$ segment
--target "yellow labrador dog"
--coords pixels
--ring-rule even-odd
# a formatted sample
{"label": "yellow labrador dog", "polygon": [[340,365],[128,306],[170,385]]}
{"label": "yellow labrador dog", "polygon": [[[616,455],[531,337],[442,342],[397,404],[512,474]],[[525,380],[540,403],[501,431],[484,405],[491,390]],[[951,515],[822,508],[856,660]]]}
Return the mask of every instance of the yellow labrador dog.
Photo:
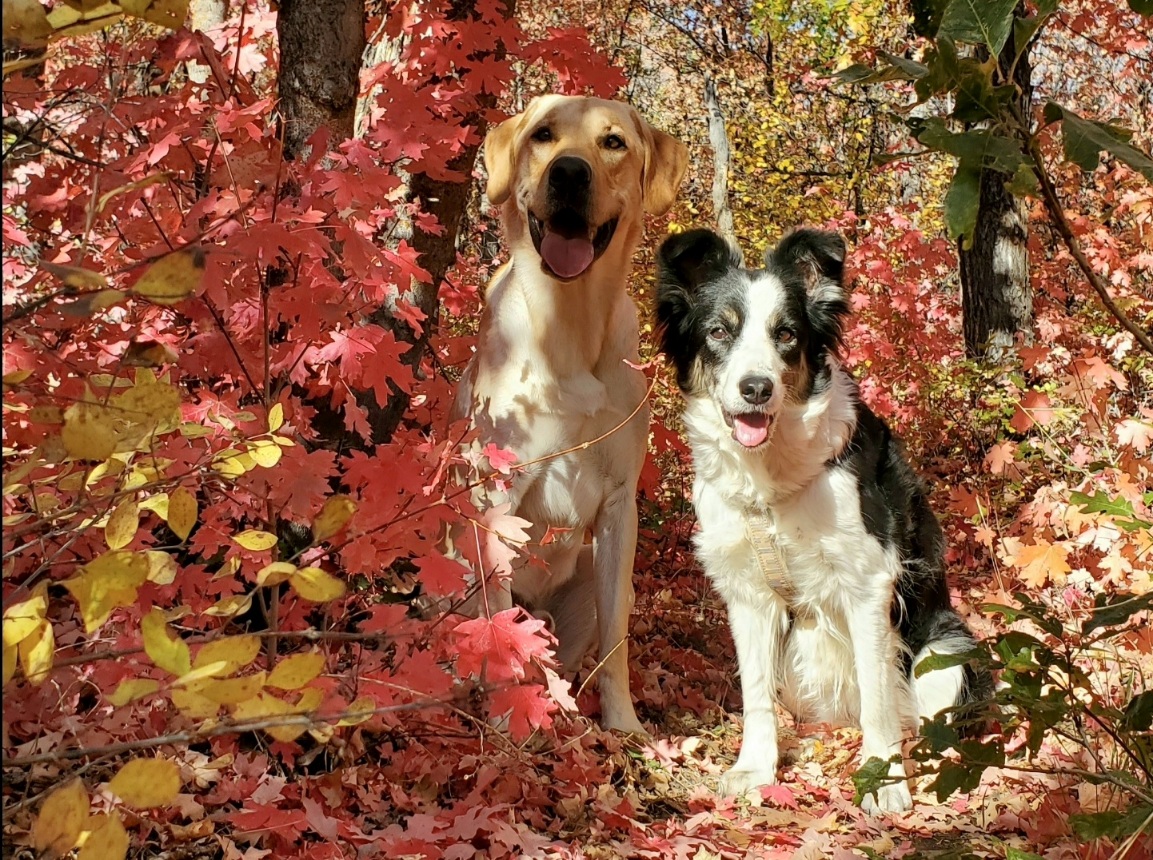
{"label": "yellow labrador dog", "polygon": [[[489,501],[511,503],[511,512],[533,523],[535,541],[551,527],[561,535],[537,551],[548,567],[526,564],[514,568],[510,588],[489,599],[489,611],[511,608],[515,600],[550,624],[558,640],[558,659],[572,672],[595,643],[599,648],[602,724],[607,728],[643,734],[629,691],[627,643],[637,525],[636,487],[646,448],[648,421],[643,374],[626,362],[638,360],[637,312],[625,288],[633,253],[643,233],[643,213],[663,214],[671,207],[688,163],[685,145],[651,126],[629,105],[600,99],[551,95],[534,99],[525,111],[490,131],[484,148],[490,202],[501,207],[503,232],[511,257],[489,284],[477,350],[461,381],[454,410],[457,417],[469,416],[485,441],[514,451],[521,462],[543,460],[515,477],[507,492]],[[581,450],[572,449],[610,432],[632,414],[631,420],[599,442]]]}

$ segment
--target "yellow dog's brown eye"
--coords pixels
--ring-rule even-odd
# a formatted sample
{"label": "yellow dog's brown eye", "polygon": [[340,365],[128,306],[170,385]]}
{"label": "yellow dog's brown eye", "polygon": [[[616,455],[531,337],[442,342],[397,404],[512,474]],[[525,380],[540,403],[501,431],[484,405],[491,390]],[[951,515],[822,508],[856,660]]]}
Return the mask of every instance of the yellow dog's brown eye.
{"label": "yellow dog's brown eye", "polygon": [[618,135],[614,134],[610,134],[604,140],[603,144],[607,149],[618,150],[625,149],[626,145],[624,139]]}
{"label": "yellow dog's brown eye", "polygon": [[532,140],[539,142],[547,142],[552,140],[551,128],[543,126],[534,131],[531,136]]}

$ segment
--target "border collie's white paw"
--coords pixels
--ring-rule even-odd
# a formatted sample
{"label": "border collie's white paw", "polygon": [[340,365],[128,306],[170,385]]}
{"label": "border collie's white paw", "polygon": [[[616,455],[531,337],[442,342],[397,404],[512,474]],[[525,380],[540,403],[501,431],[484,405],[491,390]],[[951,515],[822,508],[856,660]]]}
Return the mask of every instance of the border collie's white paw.
{"label": "border collie's white paw", "polygon": [[866,795],[863,799],[861,806],[868,815],[879,815],[889,813],[899,813],[909,811],[912,807],[912,801],[911,794],[906,781],[902,778],[901,782],[880,787],[875,794]]}
{"label": "border collie's white paw", "polygon": [[776,769],[739,769],[734,767],[721,776],[719,783],[717,794],[722,797],[741,796],[751,789],[766,785],[777,784]]}

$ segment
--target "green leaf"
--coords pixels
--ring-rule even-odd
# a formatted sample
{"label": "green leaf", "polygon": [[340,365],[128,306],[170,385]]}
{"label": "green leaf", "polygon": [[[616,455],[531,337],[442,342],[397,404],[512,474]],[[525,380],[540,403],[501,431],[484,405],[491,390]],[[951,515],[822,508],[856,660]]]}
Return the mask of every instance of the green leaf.
{"label": "green leaf", "polygon": [[929,786],[935,793],[938,803],[943,803],[953,794],[957,792],[970,792],[980,784],[981,776],[986,768],[982,766],[973,766],[966,762],[955,762],[943,759],[935,779]]}
{"label": "green leaf", "polygon": [[854,64],[835,73],[834,77],[844,83],[861,85],[862,84],[902,80],[903,81],[916,81],[928,74],[928,68],[924,65],[880,50],[879,55],[890,65],[874,69],[862,64]]}
{"label": "green leaf", "polygon": [[1023,155],[1018,141],[1004,136],[998,135],[987,129],[979,129],[958,133],[951,132],[941,117],[915,118],[909,124],[916,139],[924,146],[947,153],[976,167],[995,170],[1010,176],[1014,175],[1022,164],[1030,165],[1031,161]]}
{"label": "green leaf", "polygon": [[1129,0],[1129,5],[1132,10],[1137,13],[1144,16],[1153,16],[1153,0]]}
{"label": "green leaf", "polygon": [[1114,627],[1124,624],[1136,613],[1153,609],[1153,591],[1142,595],[1134,595],[1127,593],[1119,593],[1111,595],[1098,595],[1090,618],[1082,623],[1082,633],[1087,634],[1098,627]]}
{"label": "green leaf", "polygon": [[1006,860],[1045,860],[1042,856],[1028,851],[1010,846],[1006,848]]}
{"label": "green leaf", "polygon": [[1123,719],[1124,728],[1134,731],[1148,731],[1153,725],[1153,691],[1144,691],[1134,696],[1126,707]]}
{"label": "green leaf", "polygon": [[1083,840],[1091,840],[1101,838],[1124,839],[1137,832],[1153,812],[1153,806],[1146,804],[1138,804],[1126,812],[1115,810],[1107,810],[1100,813],[1069,815],[1069,822],[1077,836]]}
{"label": "green leaf", "polygon": [[966,122],[975,123],[990,119],[996,119],[1003,111],[1004,104],[1000,99],[1006,95],[1015,96],[1014,88],[994,88],[992,75],[997,67],[997,61],[991,58],[986,63],[980,63],[970,58],[966,58],[959,61],[954,74],[955,80],[955,105],[951,117]]}
{"label": "green leaf", "polygon": [[1087,120],[1075,113],[1053,102],[1048,102],[1044,110],[1045,119],[1050,122],[1062,121],[1065,157],[1087,172],[1095,170],[1099,163],[1099,152],[1106,151],[1138,172],[1149,181],[1153,183],[1153,158],[1130,144],[1131,131],[1118,126]]}
{"label": "green leaf", "polygon": [[952,0],[943,14],[937,36],[946,36],[959,41],[987,45],[993,55],[999,54],[1011,32],[1017,0]]}
{"label": "green leaf", "polygon": [[918,678],[929,672],[964,665],[970,662],[987,656],[987,652],[981,648],[974,648],[958,653],[933,653],[923,659],[914,666],[914,676]]}
{"label": "green leaf", "polygon": [[1131,518],[1137,516],[1130,501],[1119,496],[1114,500],[1099,489],[1092,498],[1083,492],[1074,491],[1070,496],[1070,504],[1081,505],[1081,513],[1105,513],[1112,516]]}
{"label": "green leaf", "polygon": [[959,164],[944,200],[944,212],[946,224],[950,237],[961,241],[964,248],[971,248],[979,211],[981,171],[963,159]]}
{"label": "green leaf", "polygon": [[854,803],[860,805],[866,796],[876,793],[878,789],[893,783],[898,779],[890,774],[891,762],[875,757],[871,757],[851,776],[855,787]]}

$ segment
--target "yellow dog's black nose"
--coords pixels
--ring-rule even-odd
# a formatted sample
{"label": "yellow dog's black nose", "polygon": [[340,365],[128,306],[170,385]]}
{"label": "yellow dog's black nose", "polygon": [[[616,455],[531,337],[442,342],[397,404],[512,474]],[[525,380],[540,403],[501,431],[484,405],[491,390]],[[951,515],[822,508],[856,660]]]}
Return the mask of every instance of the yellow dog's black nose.
{"label": "yellow dog's black nose", "polygon": [[550,188],[559,193],[587,190],[591,184],[592,173],[590,166],[585,160],[575,156],[560,156],[550,165],[548,181]]}

